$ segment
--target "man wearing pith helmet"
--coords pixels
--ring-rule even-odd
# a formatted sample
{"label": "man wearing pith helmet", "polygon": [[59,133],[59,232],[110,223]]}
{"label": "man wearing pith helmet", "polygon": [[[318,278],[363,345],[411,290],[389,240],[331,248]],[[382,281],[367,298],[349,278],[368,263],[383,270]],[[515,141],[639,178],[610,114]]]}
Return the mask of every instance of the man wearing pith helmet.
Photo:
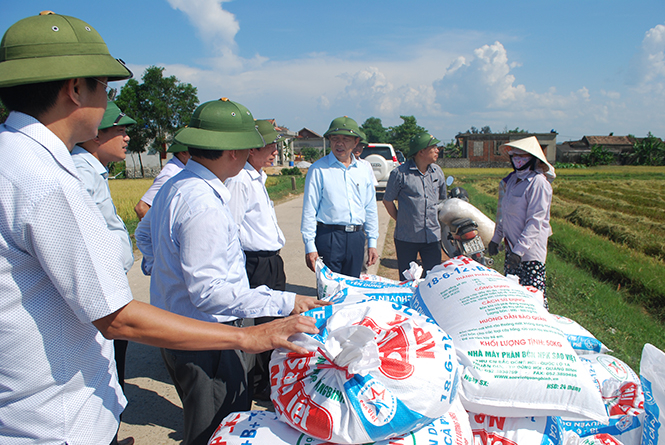
{"label": "man wearing pith helmet", "polygon": [[256,327],[249,331],[184,318],[133,300],[123,267],[120,244],[107,228],[78,174],[70,153],[77,143],[95,138],[107,104],[106,82],[130,78],[132,72],[110,55],[102,37],[88,24],[73,17],[47,13],[17,21],[5,33],[0,44],[0,99],[11,112],[0,128],[0,243],[0,286],[2,290],[0,322],[0,443],[25,444],[113,444],[126,401],[118,382],[111,339],[135,340],[157,346],[177,346],[189,350],[245,348],[253,353],[275,348],[277,343],[294,348],[286,339],[294,332],[317,332],[315,324],[304,317],[284,320],[284,326],[269,330]]}
{"label": "man wearing pith helmet", "polygon": [[441,262],[440,229],[437,206],[440,201],[446,199],[447,191],[443,171],[436,163],[439,152],[437,144],[441,141],[427,132],[421,132],[409,141],[408,161],[391,172],[383,198],[383,203],[390,216],[396,220],[394,235],[400,278],[404,279],[403,272],[409,268],[410,262],[415,261],[419,253],[422,262],[423,270],[428,271]]}
{"label": "man wearing pith helmet", "polygon": [[306,252],[306,265],[315,272],[316,261],[320,256],[324,263],[334,272],[356,277],[360,276],[364,256],[365,234],[368,240],[368,265],[374,264],[377,260],[378,218],[373,177],[357,160],[352,152],[360,140],[360,131],[356,121],[345,116],[334,119],[324,137],[329,139],[331,152],[317,161],[309,168],[306,179],[301,225],[301,230]]}
{"label": "man wearing pith helmet", "polygon": [[[223,182],[239,173],[246,164],[250,150],[264,147],[264,141],[256,128],[251,112],[241,104],[223,98],[201,104],[194,112],[189,125],[175,136],[176,142],[188,147],[191,158],[181,172],[166,182],[157,194],[150,210],[139,224],[135,233],[138,247],[143,254],[142,270],[151,277],[151,305],[191,318],[231,326],[242,326],[242,318],[279,317],[300,313],[323,304],[316,299],[260,286],[250,290],[238,228],[229,209],[231,194]],[[247,377],[254,359],[241,350],[215,351],[183,351],[176,347],[162,348],[163,359],[183,404],[184,426],[184,444],[206,444],[221,420],[231,412],[251,410],[251,391]],[[269,327],[279,320],[246,329]]]}
{"label": "man wearing pith helmet", "polygon": [[[118,239],[122,247],[123,268],[126,274],[134,264],[133,246],[129,233],[123,221],[117,213],[110,191],[108,182],[109,172],[107,168],[110,163],[124,160],[126,156],[126,148],[130,139],[126,131],[127,127],[136,124],[135,120],[124,114],[114,102],[108,101],[106,110],[98,129],[98,135],[90,140],[76,145],[72,151],[72,157],[80,178],[83,182],[86,190],[90,195],[100,211],[108,228]],[[124,391],[125,360],[128,340],[114,340],[115,357],[119,383]]]}
{"label": "man wearing pith helmet", "polygon": [[[284,270],[284,262],[280,254],[286,240],[277,220],[273,203],[265,186],[267,175],[263,168],[272,166],[278,151],[277,144],[282,137],[270,120],[256,120],[256,126],[266,145],[262,147],[250,149],[248,159],[240,173],[224,182],[230,193],[229,208],[239,229],[239,237],[246,259],[245,265],[250,287],[254,288],[264,285],[276,290],[286,290],[286,276]],[[270,400],[270,375],[269,364],[272,350],[256,356],[254,383],[254,398],[258,400]],[[263,317],[252,321],[258,324],[272,320],[272,317]]]}

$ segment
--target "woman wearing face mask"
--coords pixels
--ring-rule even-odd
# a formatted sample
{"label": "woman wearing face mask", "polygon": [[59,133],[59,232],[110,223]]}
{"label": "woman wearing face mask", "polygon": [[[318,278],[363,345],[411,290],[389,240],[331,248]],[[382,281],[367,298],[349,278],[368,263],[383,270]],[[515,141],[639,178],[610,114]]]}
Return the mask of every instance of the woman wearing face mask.
{"label": "woman wearing face mask", "polygon": [[504,273],[518,276],[523,286],[532,286],[543,291],[545,308],[548,308],[546,290],[546,271],[547,241],[552,232],[549,224],[552,189],[549,181],[555,177],[554,169],[548,162],[536,137],[530,137],[507,143],[501,146],[509,155],[514,171],[504,179],[505,190],[499,201],[495,231],[487,251],[491,255],[497,255],[501,240],[505,241],[506,253]]}

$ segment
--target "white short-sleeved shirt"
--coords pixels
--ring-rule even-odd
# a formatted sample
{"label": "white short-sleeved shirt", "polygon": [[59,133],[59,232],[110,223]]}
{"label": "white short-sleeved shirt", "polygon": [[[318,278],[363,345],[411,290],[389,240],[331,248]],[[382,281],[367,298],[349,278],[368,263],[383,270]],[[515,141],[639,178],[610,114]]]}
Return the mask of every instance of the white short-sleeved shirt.
{"label": "white short-sleeved shirt", "polygon": [[101,213],[108,228],[113,234],[117,236],[122,246],[123,266],[126,273],[130,270],[134,263],[133,248],[132,242],[128,231],[123,221],[118,214],[112,199],[108,182],[108,170],[102,165],[100,161],[86,150],[79,146],[75,146],[71,153],[80,178],[83,182],[86,189],[93,199]]}
{"label": "white short-sleeved shirt", "polygon": [[153,183],[140,200],[151,206],[157,193],[167,180],[179,173],[185,166],[176,156],[173,156],[164,166],[160,172],[155,178]]}
{"label": "white short-sleeved shirt", "polygon": [[0,296],[0,443],[23,444],[85,444],[110,443],[116,433],[119,415],[127,404],[117,379],[112,342],[105,339],[92,323],[116,311],[131,301],[131,292],[122,265],[120,243],[106,227],[96,206],[80,180],[68,149],[59,138],[34,118],[21,113],[12,112],[0,130]]}
{"label": "white short-sleeved shirt", "polygon": [[292,312],[295,302],[295,293],[272,290],[265,286],[250,289],[245,266],[245,258],[238,236],[238,228],[228,208],[230,193],[220,179],[202,165],[190,159],[182,172],[167,181],[156,197],[151,209],[141,221],[135,232],[137,245],[143,254],[142,270],[147,275],[151,275],[151,304],[174,313],[199,320],[214,322],[228,322],[240,318],[254,318],[266,316],[286,316]]}
{"label": "white short-sleeved shirt", "polygon": [[285,238],[278,224],[273,203],[269,196],[265,184],[268,177],[263,170],[257,171],[248,161],[239,174],[226,180],[225,184],[231,195],[229,202],[229,209],[239,228],[239,237],[244,251],[279,251],[285,244]]}

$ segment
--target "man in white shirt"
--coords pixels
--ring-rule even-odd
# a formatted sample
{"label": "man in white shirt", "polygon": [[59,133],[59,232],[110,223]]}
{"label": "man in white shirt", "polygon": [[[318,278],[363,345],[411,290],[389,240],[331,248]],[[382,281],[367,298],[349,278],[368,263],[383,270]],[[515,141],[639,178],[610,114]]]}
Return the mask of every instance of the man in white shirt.
{"label": "man in white shirt", "polygon": [[18,21],[7,30],[0,44],[0,99],[11,112],[0,128],[0,225],[0,376],[0,443],[88,445],[113,442],[126,401],[118,383],[110,339],[134,340],[155,346],[200,350],[239,348],[254,353],[278,347],[295,348],[286,338],[296,332],[318,332],[312,318],[297,316],[245,329],[188,319],[133,300],[122,264],[120,241],[107,228],[77,172],[70,153],[76,143],[94,138],[107,106],[106,82],[131,78],[131,71],[110,55],[102,37],[88,24],[76,18],[47,12]]}
{"label": "man in white shirt", "polygon": [[[237,326],[246,318],[286,316],[326,304],[313,298],[271,289],[265,286],[250,289],[245,267],[245,259],[238,235],[238,228],[228,207],[231,196],[223,182],[241,171],[247,160],[250,149],[264,147],[263,139],[256,129],[251,113],[242,105],[224,98],[200,105],[194,112],[189,125],[176,135],[175,141],[188,147],[191,157],[183,171],[169,180],[159,191],[150,210],[139,224],[135,233],[137,244],[143,255],[142,271],[151,277],[151,304],[186,317]],[[178,348],[162,348],[163,359],[182,402],[185,428],[184,443],[205,445],[222,419],[231,412],[251,409],[251,391],[248,386],[247,375],[253,364],[253,358],[242,351],[183,351]]]}
{"label": "man in white shirt", "polygon": [[[279,254],[285,243],[285,238],[278,224],[273,203],[269,196],[265,184],[268,176],[262,169],[272,165],[278,152],[277,143],[281,136],[269,120],[256,120],[256,127],[266,143],[264,147],[250,149],[248,160],[239,174],[227,180],[225,184],[231,194],[229,209],[239,227],[239,238],[246,257],[245,267],[251,289],[264,285],[276,290],[286,290],[286,279],[283,260]],[[254,398],[261,400],[269,400],[270,390],[269,361],[272,351],[267,351],[256,356],[256,362],[254,370]],[[274,317],[263,317],[251,320],[256,324],[272,321]]]}
{"label": "man in white shirt", "polygon": [[[131,239],[123,220],[119,217],[112,199],[108,183],[108,172],[107,167],[110,163],[124,160],[126,155],[126,149],[129,139],[125,128],[137,122],[123,113],[115,103],[109,100],[103,117],[98,129],[98,134],[95,138],[75,146],[72,152],[72,158],[85,188],[92,198],[101,213],[108,228],[119,240],[122,246],[123,266],[126,274],[134,263],[133,247]],[[128,340],[113,340],[116,365],[120,385],[124,392],[125,360],[128,344]],[[133,445],[134,439],[129,437],[119,441],[119,445]]]}
{"label": "man in white shirt", "polygon": [[190,157],[187,147],[177,143],[173,143],[167,150],[168,153],[173,153],[173,157],[166,163],[160,172],[155,178],[153,183],[136,205],[134,209],[140,221],[144,217],[152,205],[154,198],[161,187],[167,180],[181,171],[185,166]]}

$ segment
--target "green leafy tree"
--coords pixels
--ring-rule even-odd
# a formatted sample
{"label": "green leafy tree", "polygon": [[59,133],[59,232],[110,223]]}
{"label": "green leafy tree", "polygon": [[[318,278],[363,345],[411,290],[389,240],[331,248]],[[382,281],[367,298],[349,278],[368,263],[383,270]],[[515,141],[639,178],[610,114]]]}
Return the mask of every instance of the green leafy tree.
{"label": "green leafy tree", "polygon": [[607,149],[604,146],[595,144],[591,148],[590,153],[586,153],[581,155],[581,162],[586,165],[589,166],[607,165],[615,163],[615,156]]}
{"label": "green leafy tree", "polygon": [[637,165],[650,165],[654,166],[659,165],[665,165],[665,145],[661,139],[654,137],[650,131],[646,137],[634,143],[634,158],[633,163]]}
{"label": "green leafy tree", "polygon": [[144,173],[140,154],[151,148],[160,152],[164,152],[176,131],[188,124],[192,114],[199,102],[197,95],[197,88],[188,83],[181,83],[175,76],[163,77],[164,67],[151,66],[144,71],[141,84],[135,79],[130,79],[122,88],[116,103],[125,113],[136,120],[137,124],[127,128],[130,139],[128,150],[132,152],[138,153],[142,177]]}
{"label": "green leafy tree", "polygon": [[388,140],[393,146],[397,150],[408,153],[409,143],[412,137],[422,132],[426,131],[423,127],[419,126],[414,116],[399,116],[404,121],[400,125],[389,128],[388,133],[389,137]]}
{"label": "green leafy tree", "polygon": [[451,158],[458,158],[462,157],[462,152],[461,148],[455,140],[453,139],[443,147],[443,153],[440,157]]}
{"label": "green leafy tree", "polygon": [[368,142],[373,143],[388,143],[388,129],[383,127],[381,119],[374,117],[369,117],[359,128],[365,133]]}
{"label": "green leafy tree", "polygon": [[304,160],[308,162],[312,163],[318,159],[322,156],[322,152],[321,149],[313,147],[305,147],[301,149],[301,154]]}

